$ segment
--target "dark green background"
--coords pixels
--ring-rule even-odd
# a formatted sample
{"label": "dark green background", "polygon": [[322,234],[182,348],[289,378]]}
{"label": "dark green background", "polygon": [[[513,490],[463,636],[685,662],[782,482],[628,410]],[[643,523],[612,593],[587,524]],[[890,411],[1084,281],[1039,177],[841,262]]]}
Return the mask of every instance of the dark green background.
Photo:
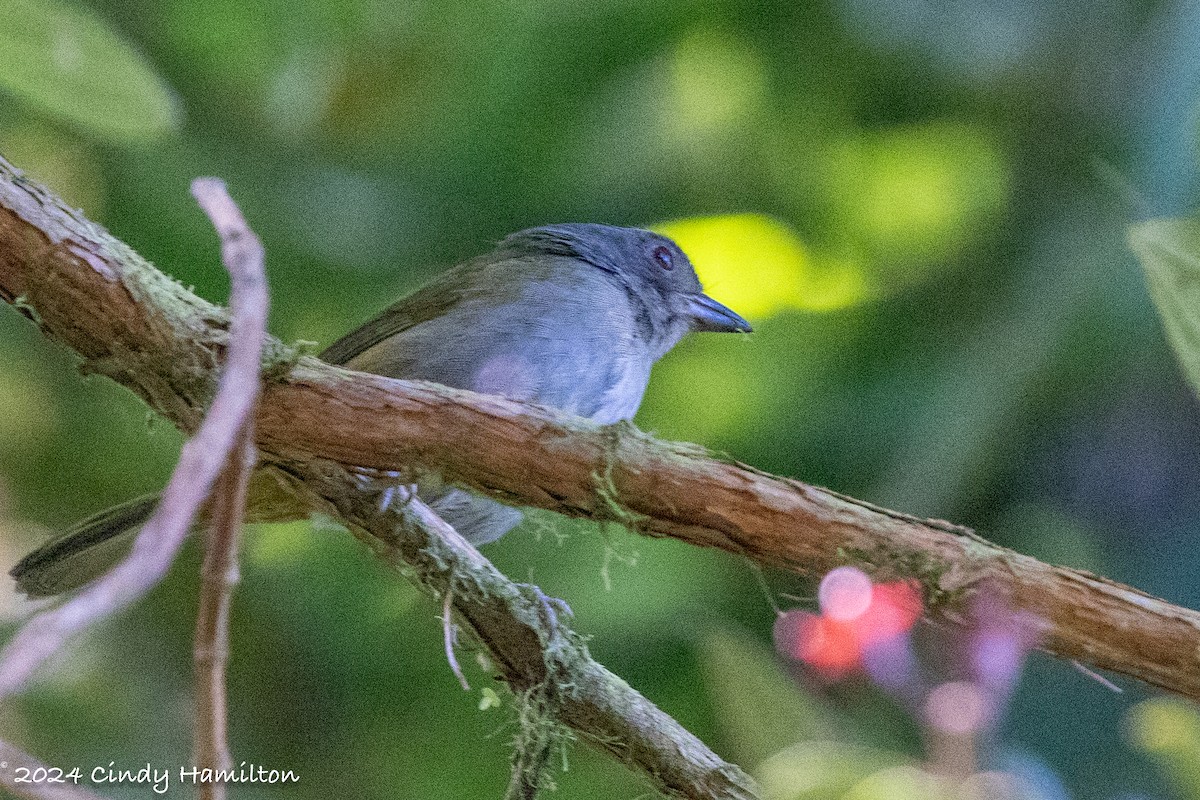
{"label": "dark green background", "polygon": [[[186,192],[195,175],[223,176],[268,250],[275,335],[327,343],[430,276],[523,226],[566,220],[646,225],[699,216],[761,212],[794,232],[779,268],[774,235],[738,240],[735,220],[713,234],[735,253],[707,272],[715,296],[749,306],[753,337],[692,337],[661,363],[637,423],[650,431],[720,449],[743,461],[916,514],[952,519],[1033,556],[1097,571],[1184,604],[1200,606],[1200,412],[1165,342],[1138,266],[1123,242],[1128,222],[1182,211],[1192,203],[1200,12],[1188,4],[1125,2],[800,2],[373,2],[369,0],[116,0],[87,5],[173,89],[178,117],[171,130],[115,136],[44,110],[37,97],[0,92],[0,150],[185,284],[218,303],[228,289],[210,228]],[[230,687],[234,757],[301,773],[294,790],[241,790],[234,796],[498,798],[506,782],[512,708],[476,710],[489,676],[467,664],[475,692],[464,695],[444,662],[436,609],[333,526],[251,529],[235,609]],[[768,654],[773,612],[752,569],[737,559],[542,516],[485,551],[507,573],[569,600],[596,656],[725,755],[750,768],[832,713],[872,745],[920,753],[913,724],[865,687],[841,691],[824,712],[771,675]],[[7,565],[47,533],[105,505],[161,487],[181,439],[120,388],[75,374],[73,358],[10,311],[0,316],[0,550]],[[2,710],[3,733],[60,766],[186,762],[190,752],[190,644],[197,558],[191,550],[169,580],[136,608],[78,643],[34,689]],[[1063,663],[1037,654],[987,756],[1044,775],[1041,797],[1187,797],[1124,734],[1127,711],[1147,694],[1135,686],[1115,695]],[[559,797],[632,799],[649,790],[635,774],[583,747],[571,750]],[[786,575],[766,576],[777,602],[808,607],[812,588]]]}

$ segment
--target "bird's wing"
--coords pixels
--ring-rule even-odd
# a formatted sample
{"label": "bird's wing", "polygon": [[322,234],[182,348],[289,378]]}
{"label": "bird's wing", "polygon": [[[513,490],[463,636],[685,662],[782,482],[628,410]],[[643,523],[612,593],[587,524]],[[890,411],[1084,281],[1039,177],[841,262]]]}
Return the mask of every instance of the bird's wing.
{"label": "bird's wing", "polygon": [[482,270],[483,266],[477,259],[455,267],[424,287],[390,306],[373,319],[341,337],[320,353],[319,358],[329,364],[344,365],[377,344],[405,330],[445,314],[462,300],[476,284],[475,274]]}

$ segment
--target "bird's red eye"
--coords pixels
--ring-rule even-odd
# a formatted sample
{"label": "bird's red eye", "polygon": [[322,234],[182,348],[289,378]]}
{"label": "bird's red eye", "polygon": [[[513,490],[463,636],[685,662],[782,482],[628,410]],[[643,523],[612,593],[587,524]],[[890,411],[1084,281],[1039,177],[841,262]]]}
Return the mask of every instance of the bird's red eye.
{"label": "bird's red eye", "polygon": [[667,270],[673,269],[673,258],[670,249],[664,246],[658,246],[652,252],[653,257],[662,269]]}

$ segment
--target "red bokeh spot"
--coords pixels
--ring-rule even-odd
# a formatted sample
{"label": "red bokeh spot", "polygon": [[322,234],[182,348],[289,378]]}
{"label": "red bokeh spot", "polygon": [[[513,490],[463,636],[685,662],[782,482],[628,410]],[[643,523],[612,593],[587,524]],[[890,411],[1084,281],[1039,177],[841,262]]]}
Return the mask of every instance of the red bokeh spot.
{"label": "red bokeh spot", "polygon": [[826,613],[819,615],[803,611],[792,611],[781,616],[776,624],[775,635],[777,647],[784,653],[803,662],[828,678],[837,678],[862,669],[864,653],[872,647],[907,633],[921,616],[923,605],[919,586],[911,580],[872,585],[870,601],[861,613],[849,619],[839,618]]}

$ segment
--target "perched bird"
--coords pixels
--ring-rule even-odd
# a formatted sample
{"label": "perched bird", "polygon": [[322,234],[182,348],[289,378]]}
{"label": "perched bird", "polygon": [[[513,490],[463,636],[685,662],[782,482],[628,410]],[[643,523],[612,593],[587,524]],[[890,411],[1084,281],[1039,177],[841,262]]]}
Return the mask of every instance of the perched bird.
{"label": "perched bird", "polygon": [[[330,363],[390,377],[427,380],[453,387],[547,405],[606,424],[632,418],[645,393],[652,365],[690,331],[749,332],[752,328],[741,316],[704,294],[690,261],[672,240],[651,231],[598,224],[560,224],[528,229],[506,237],[494,250],[455,267],[332,344],[320,356]],[[145,497],[96,515],[29,554],[11,572],[20,590],[32,596],[54,595],[93,580],[124,556],[135,530],[152,515],[158,497]],[[521,520],[521,511],[442,483],[432,475],[418,481],[417,494],[473,544],[483,544],[503,536]]]}

